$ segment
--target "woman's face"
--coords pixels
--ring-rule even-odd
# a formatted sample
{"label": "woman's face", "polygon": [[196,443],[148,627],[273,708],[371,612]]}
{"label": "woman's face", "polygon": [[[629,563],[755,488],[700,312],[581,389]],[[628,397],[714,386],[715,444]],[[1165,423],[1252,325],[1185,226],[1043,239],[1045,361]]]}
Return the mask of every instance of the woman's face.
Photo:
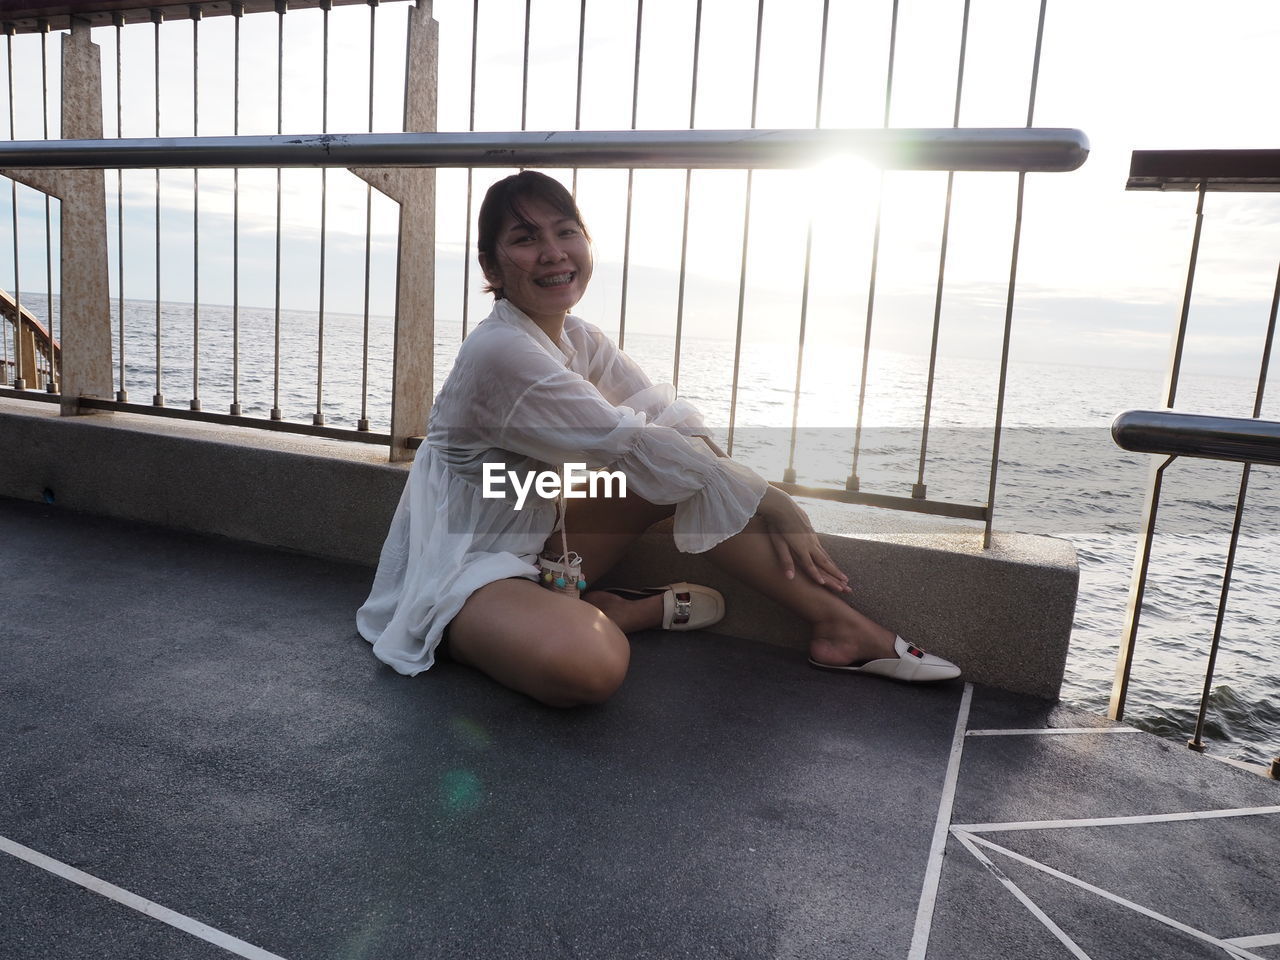
{"label": "woman's face", "polygon": [[494,258],[480,253],[480,264],[490,284],[501,287],[505,298],[535,321],[562,322],[565,315],[583,296],[592,273],[592,260],[590,246],[578,222],[545,202],[530,200],[521,205],[527,219],[519,220],[509,214],[498,233]]}

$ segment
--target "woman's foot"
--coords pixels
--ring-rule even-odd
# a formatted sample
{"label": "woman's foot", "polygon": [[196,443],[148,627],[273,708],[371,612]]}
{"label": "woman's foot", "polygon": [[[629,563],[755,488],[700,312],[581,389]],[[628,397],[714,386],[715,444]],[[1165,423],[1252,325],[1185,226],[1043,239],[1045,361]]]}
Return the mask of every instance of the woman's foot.
{"label": "woman's foot", "polygon": [[659,628],[663,621],[663,598],[661,594],[637,599],[628,599],[606,591],[589,591],[582,595],[581,599],[602,611],[619,629],[628,634],[640,631]]}
{"label": "woman's foot", "polygon": [[839,620],[821,621],[813,624],[809,649],[810,658],[817,664],[835,666],[857,665],[871,660],[896,657],[894,632],[865,618],[860,624],[849,617]]}
{"label": "woman's foot", "polygon": [[832,665],[811,659],[810,664],[817,668],[831,671],[856,673],[887,678],[908,683],[926,683],[952,679],[960,675],[960,668],[946,659],[929,654],[897,636],[894,641],[895,653],[894,657],[880,658],[848,665]]}

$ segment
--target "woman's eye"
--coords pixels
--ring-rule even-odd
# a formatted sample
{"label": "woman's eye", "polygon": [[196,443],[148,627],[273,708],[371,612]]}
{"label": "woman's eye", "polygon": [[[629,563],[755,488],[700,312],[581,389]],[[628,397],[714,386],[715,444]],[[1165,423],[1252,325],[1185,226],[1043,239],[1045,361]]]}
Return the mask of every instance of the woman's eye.
{"label": "woman's eye", "polygon": [[514,238],[511,242],[515,244],[523,245],[532,242],[533,237],[529,235],[521,235]]}
{"label": "woman's eye", "polygon": [[563,237],[570,237],[577,236],[580,231],[576,228],[566,228],[561,231],[560,235]]}

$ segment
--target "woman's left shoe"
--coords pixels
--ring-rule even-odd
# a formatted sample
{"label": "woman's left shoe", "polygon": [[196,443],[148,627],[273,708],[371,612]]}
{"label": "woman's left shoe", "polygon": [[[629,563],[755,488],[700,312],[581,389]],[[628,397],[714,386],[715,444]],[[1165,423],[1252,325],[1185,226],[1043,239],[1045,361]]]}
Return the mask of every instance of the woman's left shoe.
{"label": "woman's left shoe", "polygon": [[700,630],[719,622],[724,617],[725,605],[723,596],[713,588],[684,582],[677,582],[665,586],[643,589],[605,588],[607,592],[630,599],[640,599],[659,594],[663,595],[663,614],[662,629],[680,631]]}
{"label": "woman's left shoe", "polygon": [[940,657],[928,653],[899,637],[895,637],[894,645],[897,656],[893,658],[876,659],[853,665],[838,665],[824,664],[809,658],[810,665],[818,669],[880,676],[904,682],[916,683],[941,681],[958,677],[961,671],[956,665]]}

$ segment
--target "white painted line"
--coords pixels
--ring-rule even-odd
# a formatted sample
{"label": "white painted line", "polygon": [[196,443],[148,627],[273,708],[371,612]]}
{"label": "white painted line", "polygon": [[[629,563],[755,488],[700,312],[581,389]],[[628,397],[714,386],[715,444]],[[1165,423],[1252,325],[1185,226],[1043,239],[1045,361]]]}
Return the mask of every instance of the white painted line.
{"label": "white painted line", "polygon": [[1280,814],[1280,806],[1243,808],[1121,817],[972,824],[956,824],[953,829],[971,833],[1056,829],[1186,821]]}
{"label": "white painted line", "polygon": [[1007,888],[1078,960],[1092,960],[1056,923],[986,856],[974,845],[972,836],[961,832],[954,832],[957,838],[1001,884]]}
{"label": "white painted line", "polygon": [[[1243,949],[1241,944],[1223,940],[1101,888],[985,839],[968,834],[968,839],[973,842],[1056,878],[1064,881],[1203,941],[1219,947],[1235,956],[1252,960],[1267,960]],[[963,831],[959,828],[952,828],[958,838],[963,839]]]}
{"label": "white painted line", "polygon": [[971,737],[982,736],[1050,735],[1120,734],[1136,734],[1145,732],[1137,728],[1125,726],[1116,727],[1086,728],[1042,728],[1020,729],[981,729],[969,730],[966,735]]}
{"label": "white painted line", "polygon": [[47,856],[0,835],[0,850],[44,870],[210,943],[248,960],[285,960],[283,958],[167,908]]}
{"label": "white painted line", "polygon": [[1280,945],[1280,933],[1226,939],[1224,942],[1241,947],[1264,947]]}
{"label": "white painted line", "polygon": [[908,960],[922,960],[926,955],[953,805],[966,726],[971,704],[973,688],[971,683],[966,683],[958,711],[947,770],[945,776],[930,850],[909,953]]}

